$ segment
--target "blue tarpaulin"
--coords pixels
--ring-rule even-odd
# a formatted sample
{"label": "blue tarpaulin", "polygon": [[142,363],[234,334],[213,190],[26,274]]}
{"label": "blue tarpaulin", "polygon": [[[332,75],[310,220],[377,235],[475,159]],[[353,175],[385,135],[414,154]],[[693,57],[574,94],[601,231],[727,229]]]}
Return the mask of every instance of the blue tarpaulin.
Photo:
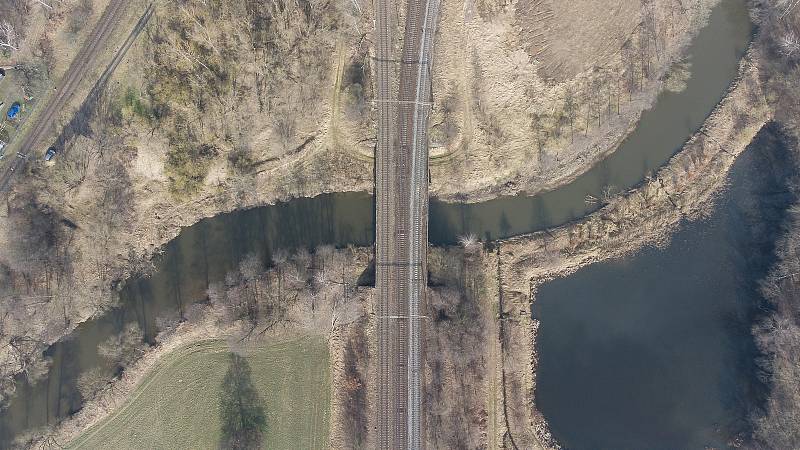
{"label": "blue tarpaulin", "polygon": [[9,109],[7,113],[8,120],[9,119],[14,119],[18,114],[20,110],[20,104],[18,103],[14,103]]}

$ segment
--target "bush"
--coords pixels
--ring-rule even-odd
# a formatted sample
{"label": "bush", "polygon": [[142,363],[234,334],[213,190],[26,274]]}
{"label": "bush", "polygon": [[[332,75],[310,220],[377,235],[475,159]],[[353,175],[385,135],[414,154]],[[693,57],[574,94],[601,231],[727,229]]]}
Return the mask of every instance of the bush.
{"label": "bush", "polygon": [[76,34],[82,30],[86,25],[93,12],[94,9],[92,0],[82,0],[75,6],[74,6],[69,15],[68,31],[73,34]]}
{"label": "bush", "polygon": [[213,159],[218,153],[218,149],[213,145],[206,143],[197,145],[188,142],[171,145],[167,155],[166,170],[170,183],[170,190],[175,195],[188,195],[197,192],[203,183]]}
{"label": "bush", "polygon": [[138,117],[144,120],[149,121],[154,118],[152,109],[144,100],[138,90],[129,86],[125,92],[123,100],[124,109],[127,115]]}

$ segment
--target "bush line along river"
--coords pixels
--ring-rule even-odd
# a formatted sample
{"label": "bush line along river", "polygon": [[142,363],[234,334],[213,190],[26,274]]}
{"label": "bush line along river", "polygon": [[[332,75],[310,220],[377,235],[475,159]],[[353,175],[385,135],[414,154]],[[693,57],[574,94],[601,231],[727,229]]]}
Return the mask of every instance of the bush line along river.
{"label": "bush line along river", "polygon": [[[79,374],[98,365],[97,345],[132,321],[137,321],[149,339],[157,333],[156,318],[176,314],[189,302],[203,299],[207,283],[219,280],[248,253],[257,252],[267,261],[274,250],[316,246],[323,244],[369,246],[374,240],[374,209],[372,197],[363,193],[337,193],[297,199],[281,204],[225,214],[204,220],[183,230],[177,238],[167,244],[153,277],[129,281],[121,294],[121,306],[100,318],[82,324],[67,338],[53,345],[47,352],[53,362],[47,378],[33,385],[18,380],[17,395],[0,415],[0,447],[5,447],[17,434],[53,422],[78,410],[82,403],[75,383]],[[585,215],[597,208],[584,202],[588,194],[599,198],[606,185],[626,189],[640,183],[643,178],[663,165],[702,124],[722,97],[737,74],[738,64],[751,38],[752,30],[744,0],[724,0],[713,11],[708,25],[699,32],[688,51],[691,76],[682,92],[663,92],[652,109],[644,113],[636,129],[614,153],[568,185],[536,196],[505,197],[477,204],[452,204],[432,201],[430,208],[430,242],[435,245],[453,244],[458,236],[470,232],[486,239],[496,239],[557,226]],[[571,276],[561,281],[570,284]]]}

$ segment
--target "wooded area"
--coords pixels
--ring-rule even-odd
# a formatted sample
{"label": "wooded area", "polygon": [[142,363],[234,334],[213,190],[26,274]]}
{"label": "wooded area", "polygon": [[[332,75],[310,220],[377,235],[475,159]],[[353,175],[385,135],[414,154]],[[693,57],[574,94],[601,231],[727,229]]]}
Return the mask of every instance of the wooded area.
{"label": "wooded area", "polygon": [[[775,450],[800,447],[800,335],[800,202],[790,208],[783,237],[776,244],[777,262],[766,279],[762,281],[762,291],[771,309],[753,330],[757,344],[763,355],[760,364],[764,381],[769,389],[764,410],[753,413],[755,446]],[[756,4],[754,18],[760,27],[757,45],[762,54],[761,62],[765,89],[773,110],[783,143],[792,150],[794,160],[786,163],[795,165],[797,171],[800,154],[800,50],[800,5],[795,0],[758,0]],[[800,178],[796,177],[791,188],[796,195]]]}

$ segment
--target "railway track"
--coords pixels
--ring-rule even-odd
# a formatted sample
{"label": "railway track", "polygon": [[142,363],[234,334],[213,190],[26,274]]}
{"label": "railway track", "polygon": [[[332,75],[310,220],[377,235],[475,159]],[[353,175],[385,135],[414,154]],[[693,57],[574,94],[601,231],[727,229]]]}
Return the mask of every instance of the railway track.
{"label": "railway track", "polygon": [[377,447],[383,449],[395,448],[398,439],[396,426],[397,404],[397,374],[396,369],[398,357],[396,342],[393,338],[397,333],[392,322],[388,318],[396,312],[395,300],[397,296],[396,286],[390,281],[391,265],[394,260],[394,248],[390,245],[393,222],[392,171],[393,173],[394,124],[396,120],[396,108],[393,102],[393,67],[391,62],[394,58],[394,35],[393,6],[390,0],[376,0],[374,5],[375,15],[376,53],[375,57],[376,69],[376,97],[378,109],[378,141],[376,147],[376,250],[376,285],[379,297],[377,312],[378,351],[379,357],[378,380],[378,418]]}
{"label": "railway track", "polygon": [[[408,448],[415,449],[423,448],[423,407],[421,397],[423,349],[423,316],[427,279],[428,187],[428,165],[427,128],[430,106],[430,62],[440,0],[413,0],[408,2],[401,59],[397,60],[394,53],[391,20],[392,6],[388,0],[376,0],[376,100],[379,110],[378,144],[376,150],[376,283],[379,297],[377,312],[379,360],[378,389],[378,447],[382,449]],[[392,75],[397,75],[397,90],[392,89]]]}
{"label": "railway track", "polygon": [[32,127],[24,137],[17,148],[17,157],[12,160],[0,178],[0,192],[7,192],[14,175],[20,171],[28,161],[28,157],[35,152],[43,139],[52,131],[52,127],[59,114],[73,95],[85,77],[91,66],[90,62],[102,51],[114,27],[121,19],[129,2],[125,0],[111,0],[84,44],[76,55],[64,77],[57,87],[54,95],[49,99]]}

